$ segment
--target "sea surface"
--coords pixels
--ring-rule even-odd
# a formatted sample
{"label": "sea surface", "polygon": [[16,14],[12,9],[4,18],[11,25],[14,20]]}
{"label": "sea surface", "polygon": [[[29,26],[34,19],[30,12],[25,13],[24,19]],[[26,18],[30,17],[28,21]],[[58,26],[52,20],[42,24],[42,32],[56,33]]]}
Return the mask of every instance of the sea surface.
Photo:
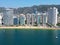
{"label": "sea surface", "polygon": [[60,30],[41,30],[37,29],[39,30],[29,29],[0,29],[0,45],[60,45]]}

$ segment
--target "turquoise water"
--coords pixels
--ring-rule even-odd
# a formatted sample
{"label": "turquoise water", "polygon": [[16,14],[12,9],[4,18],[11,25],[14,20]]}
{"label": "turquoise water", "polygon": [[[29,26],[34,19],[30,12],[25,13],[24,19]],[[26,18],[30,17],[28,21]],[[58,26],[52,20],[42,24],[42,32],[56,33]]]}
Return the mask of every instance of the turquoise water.
{"label": "turquoise water", "polygon": [[[24,30],[19,29],[21,30],[16,29],[14,30],[10,29],[12,30],[0,30],[0,45],[60,45],[60,30],[55,31],[57,30],[31,30],[33,29],[29,30],[31,29],[27,30],[26,29]],[[57,35],[57,39],[56,37]]]}

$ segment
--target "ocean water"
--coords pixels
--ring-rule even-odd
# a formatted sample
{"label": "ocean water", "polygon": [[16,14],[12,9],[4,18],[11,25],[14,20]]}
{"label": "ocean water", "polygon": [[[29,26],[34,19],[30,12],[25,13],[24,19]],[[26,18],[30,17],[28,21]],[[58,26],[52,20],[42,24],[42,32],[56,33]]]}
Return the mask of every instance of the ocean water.
{"label": "ocean water", "polygon": [[13,29],[15,30],[11,29],[6,29],[8,30],[4,29],[0,29],[0,45],[60,45],[60,30],[38,30],[26,29],[28,30],[24,29]]}

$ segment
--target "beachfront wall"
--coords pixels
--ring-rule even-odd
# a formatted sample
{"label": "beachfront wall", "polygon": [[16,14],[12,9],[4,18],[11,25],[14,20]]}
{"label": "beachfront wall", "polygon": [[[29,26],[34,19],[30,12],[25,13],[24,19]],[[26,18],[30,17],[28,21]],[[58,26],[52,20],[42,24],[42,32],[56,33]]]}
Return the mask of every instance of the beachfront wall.
{"label": "beachfront wall", "polygon": [[14,16],[13,11],[12,9],[6,9],[3,13],[3,25],[4,25],[8,26],[13,25],[13,14]]}
{"label": "beachfront wall", "polygon": [[25,22],[26,18],[24,14],[20,14],[19,21],[20,26],[21,25],[25,25]]}

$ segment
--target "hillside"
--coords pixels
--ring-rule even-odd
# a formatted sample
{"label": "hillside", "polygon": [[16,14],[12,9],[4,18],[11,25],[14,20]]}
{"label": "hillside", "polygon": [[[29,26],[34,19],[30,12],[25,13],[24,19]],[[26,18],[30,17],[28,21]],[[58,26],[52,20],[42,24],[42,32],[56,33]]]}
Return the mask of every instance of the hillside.
{"label": "hillside", "polygon": [[[20,8],[22,7],[16,8],[18,9],[13,8],[14,10],[14,14],[19,14],[24,13],[24,14],[28,13],[32,13],[36,11],[34,10],[37,9],[37,11],[41,12],[48,11],[46,10],[50,7],[57,7],[59,10],[58,10],[60,14],[60,6],[60,5],[41,5],[37,6],[35,5],[31,7],[26,7]],[[0,12],[3,12],[5,9],[5,7],[0,7]]]}

